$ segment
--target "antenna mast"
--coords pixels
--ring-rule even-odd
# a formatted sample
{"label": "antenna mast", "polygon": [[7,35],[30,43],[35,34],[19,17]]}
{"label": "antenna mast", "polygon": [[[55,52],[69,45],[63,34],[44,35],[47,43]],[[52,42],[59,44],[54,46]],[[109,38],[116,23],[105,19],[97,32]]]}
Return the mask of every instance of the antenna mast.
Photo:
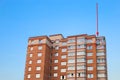
{"label": "antenna mast", "polygon": [[96,24],[97,22],[96,26],[97,32],[96,30],[96,35],[99,36],[98,25],[98,3],[96,3]]}

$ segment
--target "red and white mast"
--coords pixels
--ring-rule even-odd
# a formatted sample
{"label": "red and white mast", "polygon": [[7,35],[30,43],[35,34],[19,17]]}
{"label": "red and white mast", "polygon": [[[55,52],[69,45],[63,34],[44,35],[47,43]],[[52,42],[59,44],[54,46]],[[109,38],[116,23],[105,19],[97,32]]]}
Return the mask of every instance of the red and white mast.
{"label": "red and white mast", "polygon": [[97,31],[96,29],[96,35],[99,36],[98,25],[98,3],[96,3],[96,27]]}

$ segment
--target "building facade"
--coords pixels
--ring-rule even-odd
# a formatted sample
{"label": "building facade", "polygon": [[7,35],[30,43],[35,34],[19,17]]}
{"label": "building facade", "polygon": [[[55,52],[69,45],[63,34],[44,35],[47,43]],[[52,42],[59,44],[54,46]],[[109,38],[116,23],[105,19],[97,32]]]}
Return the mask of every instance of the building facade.
{"label": "building facade", "polygon": [[91,35],[84,34],[80,35],[69,36],[66,38],[63,37],[62,34],[55,34],[57,35],[44,36],[30,37],[28,41],[27,53],[26,58],[26,64],[25,69],[24,80],[107,80],[107,69],[106,50],[106,44],[105,37],[101,36]]}

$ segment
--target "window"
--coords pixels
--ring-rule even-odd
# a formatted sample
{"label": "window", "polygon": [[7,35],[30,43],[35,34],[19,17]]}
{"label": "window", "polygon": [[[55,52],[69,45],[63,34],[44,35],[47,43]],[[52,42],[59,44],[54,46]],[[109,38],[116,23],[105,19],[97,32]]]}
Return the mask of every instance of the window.
{"label": "window", "polygon": [[77,55],[85,55],[85,52],[77,52]]}
{"label": "window", "polygon": [[39,40],[40,45],[42,42],[42,40]]}
{"label": "window", "polygon": [[66,57],[66,55],[62,55],[61,58],[61,59],[65,59]]}
{"label": "window", "polygon": [[32,52],[33,48],[33,47],[31,47],[30,49]]}
{"label": "window", "polygon": [[93,56],[93,53],[87,53],[87,56]]}
{"label": "window", "polygon": [[65,42],[63,42],[62,45],[63,46],[67,45],[67,43]]}
{"label": "window", "polygon": [[92,39],[88,39],[87,42],[88,43],[92,43]]}
{"label": "window", "polygon": [[28,55],[31,57],[34,55],[32,54]]}
{"label": "window", "polygon": [[69,43],[75,42],[75,39],[69,39],[68,42]]}
{"label": "window", "polygon": [[97,66],[97,70],[105,70],[106,67],[104,66]]}
{"label": "window", "polygon": [[85,45],[83,44],[81,45],[77,45],[78,50],[80,48],[85,48]]}
{"label": "window", "polygon": [[98,77],[105,77],[107,76],[103,73],[98,73]]}
{"label": "window", "polygon": [[72,73],[68,73],[67,77],[69,78],[70,77],[74,77],[76,75]]}
{"label": "window", "polygon": [[54,70],[58,70],[58,66],[56,66],[55,65]]}
{"label": "window", "polygon": [[68,45],[68,49],[75,49],[75,46],[73,45],[69,46]]}
{"label": "window", "polygon": [[79,72],[81,73],[77,73],[77,77],[85,77],[86,73],[85,75],[85,72]]}
{"label": "window", "polygon": [[61,62],[61,65],[66,65],[66,62]]}
{"label": "window", "polygon": [[36,67],[37,72],[39,70],[41,70],[41,67]]}
{"label": "window", "polygon": [[42,55],[42,53],[38,53],[38,57],[41,57]]}
{"label": "window", "polygon": [[104,49],[104,46],[102,45],[97,45],[97,49]]}
{"label": "window", "polygon": [[55,50],[58,50],[60,48],[57,46],[56,45]]}
{"label": "window", "polygon": [[40,46],[39,45],[38,50],[42,50],[42,46]]}
{"label": "window", "polygon": [[59,75],[56,73],[54,73],[54,77],[57,77]]}
{"label": "window", "polygon": [[85,42],[85,38],[79,38],[78,40],[77,38],[77,42]]}
{"label": "window", "polygon": [[92,49],[92,46],[87,46],[87,49],[90,50]]}
{"label": "window", "polygon": [[68,56],[74,56],[75,54],[75,52],[70,52],[69,51]]}
{"label": "window", "polygon": [[37,60],[37,63],[41,63],[41,60]]}
{"label": "window", "polygon": [[30,59],[29,64],[32,64],[32,61]]}
{"label": "window", "polygon": [[61,69],[61,72],[66,72],[66,69]]}
{"label": "window", "polygon": [[64,48],[63,50],[62,48],[62,52],[66,52],[68,50]]}
{"label": "window", "polygon": [[36,74],[36,78],[40,78],[40,74]]}
{"label": "window", "polygon": [[68,66],[68,70],[75,70],[75,66]]}
{"label": "window", "polygon": [[32,68],[30,67],[29,66],[28,71],[31,71]]}
{"label": "window", "polygon": [[55,53],[54,56],[58,56],[58,53]]}
{"label": "window", "polygon": [[85,58],[77,58],[77,62],[85,62],[86,61]]}
{"label": "window", "polygon": [[99,58],[98,60],[97,58],[97,63],[104,63],[105,61],[105,59],[103,58]]}
{"label": "window", "polygon": [[31,75],[29,74],[28,73],[27,78],[31,78]]}
{"label": "window", "polygon": [[106,54],[103,52],[97,52],[97,56],[104,56]]}
{"label": "window", "polygon": [[54,63],[58,63],[58,60],[54,60]]}
{"label": "window", "polygon": [[36,42],[33,40],[32,39],[31,44],[34,44]]}
{"label": "window", "polygon": [[87,67],[88,72],[89,71],[93,70],[93,67]]}
{"label": "window", "polygon": [[59,42],[59,40],[57,40],[54,42],[58,44]]}
{"label": "window", "polygon": [[86,63],[93,63],[93,60],[91,59],[86,61],[88,62]]}
{"label": "window", "polygon": [[77,65],[77,70],[86,69],[86,66],[84,65]]}
{"label": "window", "polygon": [[75,60],[73,59],[68,59],[68,63],[75,63]]}
{"label": "window", "polygon": [[93,78],[93,74],[88,74],[88,78]]}
{"label": "window", "polygon": [[63,75],[61,76],[60,77],[61,80],[66,79],[66,76]]}

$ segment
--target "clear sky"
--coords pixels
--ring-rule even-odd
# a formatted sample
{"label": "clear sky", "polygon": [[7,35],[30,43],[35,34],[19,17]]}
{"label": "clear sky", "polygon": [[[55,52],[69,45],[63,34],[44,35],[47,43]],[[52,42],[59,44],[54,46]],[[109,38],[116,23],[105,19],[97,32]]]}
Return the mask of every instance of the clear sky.
{"label": "clear sky", "polygon": [[100,3],[99,4],[99,31],[101,36],[105,36],[106,38],[107,46],[107,50],[108,70],[109,80],[120,80],[120,76],[119,78],[120,72],[120,50],[119,52],[120,46],[119,48],[120,42],[120,0],[0,0],[0,45],[1,43],[0,52],[0,80],[23,80],[24,76],[24,71],[26,54],[27,42],[28,38],[32,36],[48,35],[60,33],[64,35],[65,37],[70,35],[79,34],[86,34],[84,33],[91,34],[89,35],[95,34],[96,28],[96,2]]}

